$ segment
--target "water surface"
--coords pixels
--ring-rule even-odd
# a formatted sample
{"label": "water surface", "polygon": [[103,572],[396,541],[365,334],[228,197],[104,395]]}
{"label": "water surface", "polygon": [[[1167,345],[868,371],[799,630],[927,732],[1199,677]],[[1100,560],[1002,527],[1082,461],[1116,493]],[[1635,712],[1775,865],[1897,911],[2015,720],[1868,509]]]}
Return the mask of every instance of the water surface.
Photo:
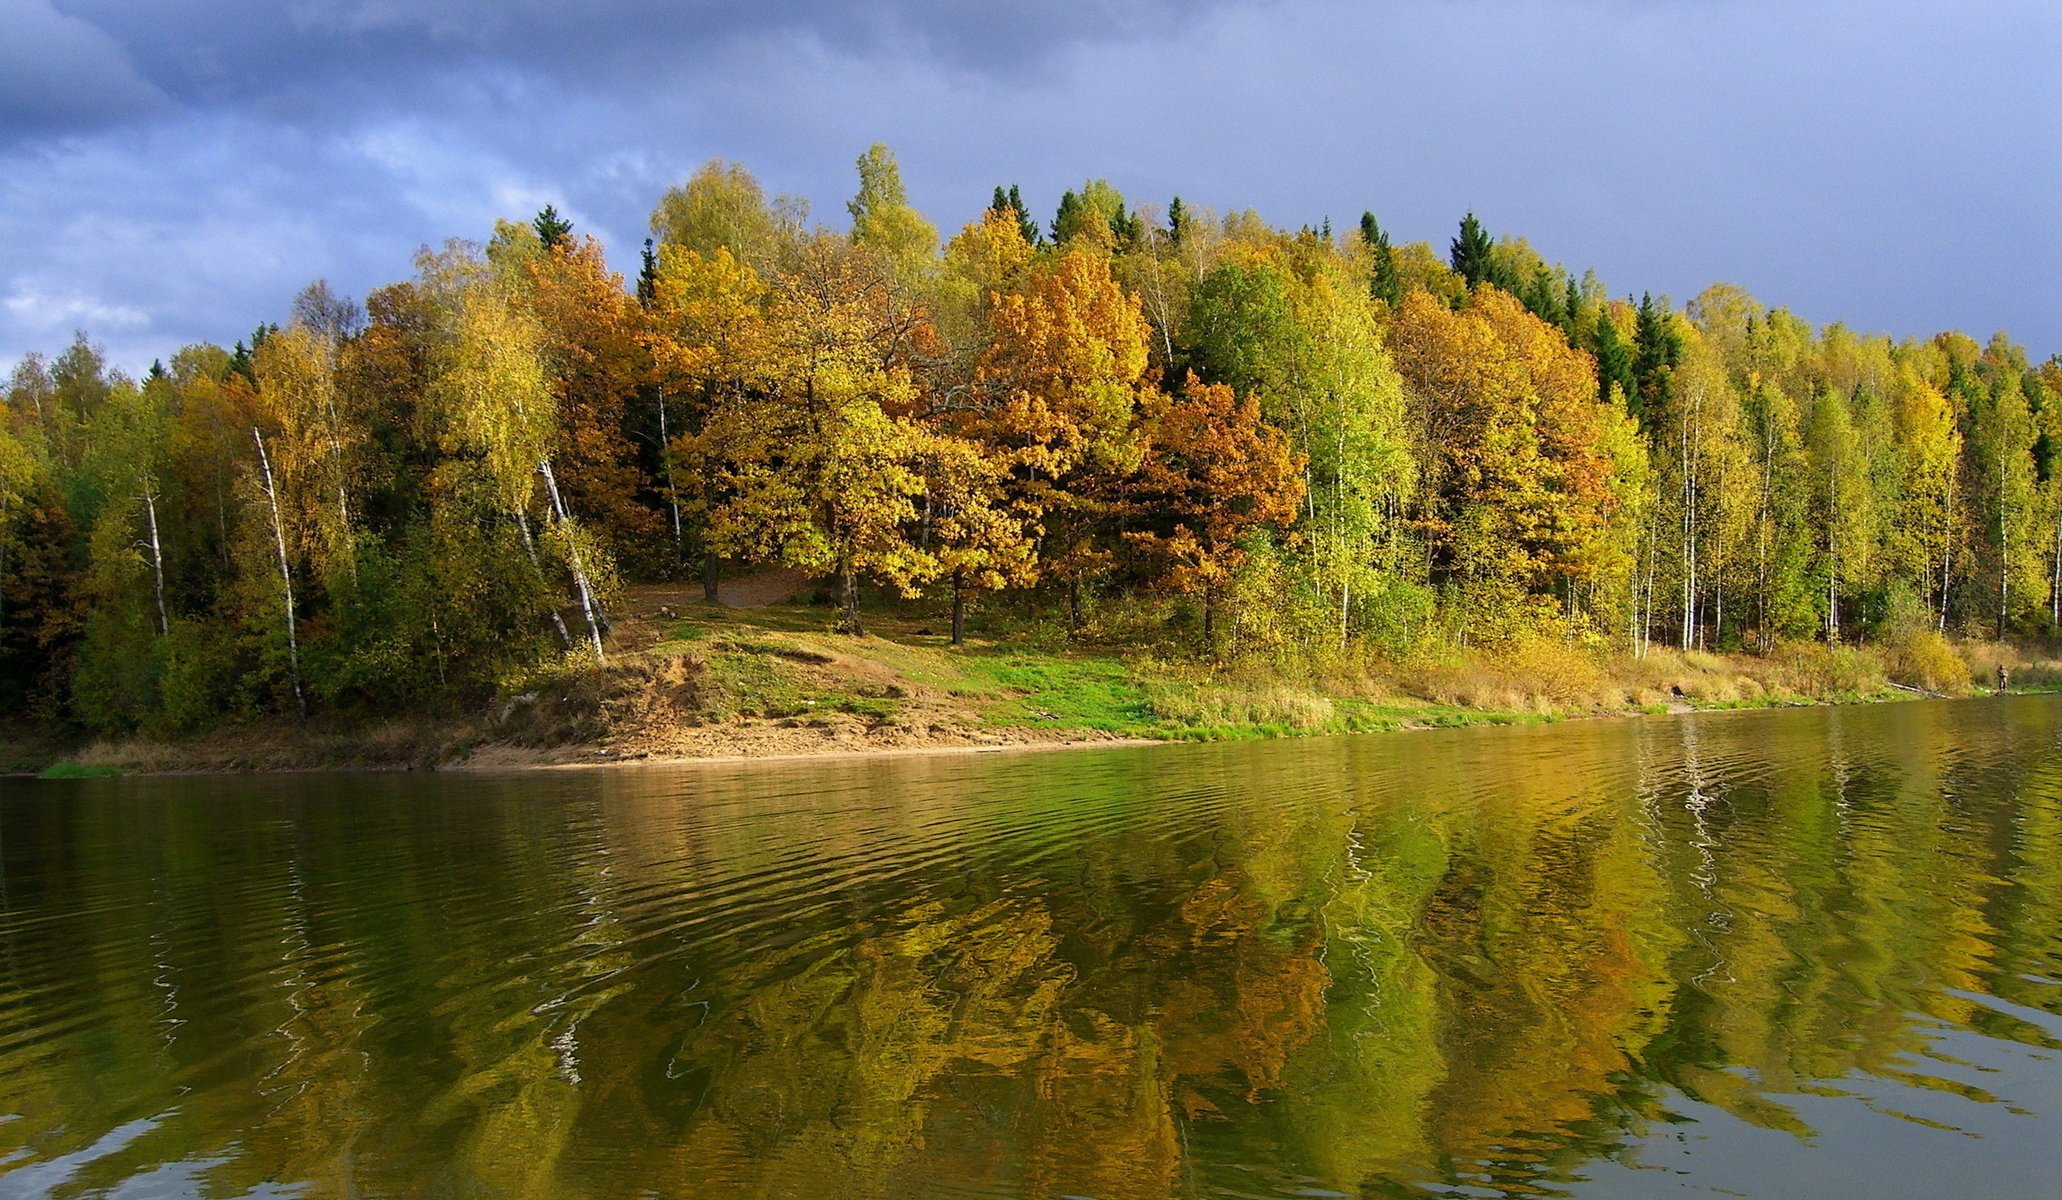
{"label": "water surface", "polygon": [[2062,1190],[2062,700],[2026,698],[1217,746],[509,776],[345,776],[0,783],[0,1196],[1071,1197],[1489,1196],[2030,1197]]}

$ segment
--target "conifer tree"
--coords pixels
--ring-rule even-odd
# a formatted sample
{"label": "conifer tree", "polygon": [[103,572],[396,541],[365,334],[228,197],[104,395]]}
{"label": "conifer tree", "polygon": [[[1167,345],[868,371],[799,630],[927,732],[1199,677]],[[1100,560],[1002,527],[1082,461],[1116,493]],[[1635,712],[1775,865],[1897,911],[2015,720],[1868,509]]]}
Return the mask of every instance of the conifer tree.
{"label": "conifer tree", "polygon": [[1471,210],[1463,217],[1458,234],[1450,243],[1449,263],[1471,290],[1486,283],[1502,286],[1493,240]]}

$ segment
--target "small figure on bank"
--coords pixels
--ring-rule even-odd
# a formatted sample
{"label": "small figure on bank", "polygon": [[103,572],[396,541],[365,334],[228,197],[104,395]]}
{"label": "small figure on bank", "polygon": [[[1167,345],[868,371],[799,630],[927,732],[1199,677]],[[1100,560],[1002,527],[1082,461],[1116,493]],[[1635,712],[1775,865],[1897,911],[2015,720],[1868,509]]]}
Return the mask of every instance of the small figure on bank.
{"label": "small figure on bank", "polygon": [[2008,690],[2010,675],[2008,667],[2003,664],[1999,664],[1996,669],[1996,680],[1995,691],[2002,693]]}

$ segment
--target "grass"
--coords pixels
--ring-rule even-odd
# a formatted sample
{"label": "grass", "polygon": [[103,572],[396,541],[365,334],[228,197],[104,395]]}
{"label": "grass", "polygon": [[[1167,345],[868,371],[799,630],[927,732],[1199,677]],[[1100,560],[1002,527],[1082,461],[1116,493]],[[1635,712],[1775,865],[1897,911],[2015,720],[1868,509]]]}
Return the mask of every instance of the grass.
{"label": "grass", "polygon": [[[848,717],[868,723],[989,730],[1040,730],[1164,740],[1216,740],[1556,721],[1572,716],[1781,706],[1818,700],[1847,701],[1894,695],[1884,655],[1845,647],[1795,646],[1763,658],[1658,650],[1638,661],[1543,638],[1479,651],[1453,651],[1400,663],[1366,663],[1328,674],[1263,667],[1221,668],[1190,660],[1160,658],[1143,647],[1068,646],[1043,625],[1001,621],[990,627],[1001,636],[952,649],[925,616],[889,609],[868,613],[873,637],[836,634],[829,611],[805,605],[778,605],[743,611],[696,607],[668,628],[650,653],[681,656],[693,669],[694,719],[711,724],[750,718],[821,725]],[[1896,672],[1938,679],[1959,676],[1939,663],[1938,647],[1925,646],[1926,660],[1899,659]]]}
{"label": "grass", "polygon": [[667,618],[626,619],[605,668],[568,657],[507,683],[486,711],[309,729],[278,723],[176,743],[126,742],[37,746],[20,766],[52,762],[47,778],[93,778],[155,768],[255,770],[316,766],[430,766],[486,751],[694,756],[1115,737],[1175,741],[1208,741],[1548,722],[1579,716],[1657,714],[1693,709],[1743,709],[1985,691],[2002,664],[2015,691],[2062,689],[2062,662],[2023,646],[1919,637],[1898,645],[1859,647],[1792,644],[1764,657],[1656,649],[1638,660],[1543,637],[1489,648],[1428,650],[1405,660],[1219,666],[1174,655],[1148,627],[1104,627],[1075,644],[1057,620],[1030,612],[984,611],[967,646],[949,647],[940,615],[887,604],[867,611],[870,637],[838,633],[829,608],[793,603],[739,611],[696,603]]}
{"label": "grass", "polygon": [[50,765],[38,773],[37,778],[48,780],[113,778],[120,776],[120,771],[113,766],[99,765],[85,765],[69,762],[59,762]]}

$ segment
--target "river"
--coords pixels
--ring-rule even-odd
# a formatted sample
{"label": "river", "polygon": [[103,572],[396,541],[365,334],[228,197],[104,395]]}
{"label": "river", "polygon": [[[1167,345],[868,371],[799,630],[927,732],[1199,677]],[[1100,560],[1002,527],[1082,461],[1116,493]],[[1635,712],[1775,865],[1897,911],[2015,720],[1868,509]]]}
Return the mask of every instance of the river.
{"label": "river", "polygon": [[2062,699],[2022,698],[1674,717],[1226,745],[562,772],[0,782],[0,1197],[1191,1197],[1436,1196],[2031,1197],[2062,1191]]}

